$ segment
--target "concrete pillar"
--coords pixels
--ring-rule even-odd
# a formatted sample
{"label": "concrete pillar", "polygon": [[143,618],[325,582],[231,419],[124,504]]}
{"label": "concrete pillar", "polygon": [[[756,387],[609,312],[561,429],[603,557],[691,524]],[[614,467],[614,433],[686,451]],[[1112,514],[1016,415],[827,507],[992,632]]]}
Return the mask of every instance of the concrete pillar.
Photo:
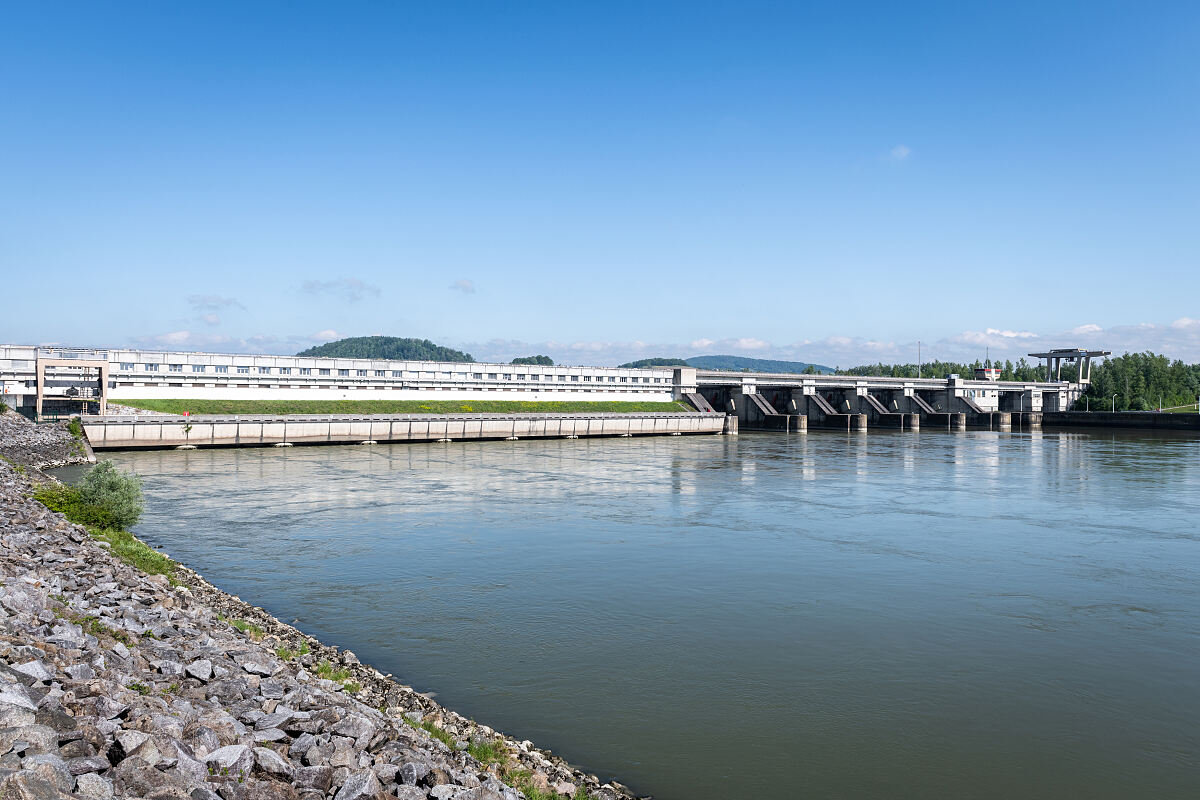
{"label": "concrete pillar", "polygon": [[849,414],[849,430],[856,432],[867,432],[868,428],[866,414]]}
{"label": "concrete pillar", "polygon": [[676,401],[682,399],[684,394],[693,393],[697,392],[697,369],[689,367],[676,367],[673,371],[673,396]]}
{"label": "concrete pillar", "polygon": [[42,413],[43,403],[43,396],[45,380],[45,366],[39,359],[36,365],[35,398],[35,419],[40,419]]}
{"label": "concrete pillar", "polygon": [[107,363],[99,367],[100,377],[100,389],[99,414],[103,416],[107,414],[107,392],[109,379],[109,375],[111,368]]}
{"label": "concrete pillar", "polygon": [[967,430],[967,415],[964,413],[953,413],[949,415],[951,424],[951,426],[954,430],[963,431]]}

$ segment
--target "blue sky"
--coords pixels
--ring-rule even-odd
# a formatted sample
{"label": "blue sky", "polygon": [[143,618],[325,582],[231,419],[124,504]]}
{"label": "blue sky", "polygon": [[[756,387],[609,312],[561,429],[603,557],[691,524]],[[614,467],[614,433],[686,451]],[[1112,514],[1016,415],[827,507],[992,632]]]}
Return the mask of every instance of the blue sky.
{"label": "blue sky", "polygon": [[1077,344],[1200,357],[1200,3],[424,3],[14,3],[0,5],[0,341],[289,352],[333,336],[379,334],[426,337],[494,359],[543,351],[571,363],[615,363],[632,357],[727,352],[839,364],[914,359],[918,339],[926,357],[963,358]]}

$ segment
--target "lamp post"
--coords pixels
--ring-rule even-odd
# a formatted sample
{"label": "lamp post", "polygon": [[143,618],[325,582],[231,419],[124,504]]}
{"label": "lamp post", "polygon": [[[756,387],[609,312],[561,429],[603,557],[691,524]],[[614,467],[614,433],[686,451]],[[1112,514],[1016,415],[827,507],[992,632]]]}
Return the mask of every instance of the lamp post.
{"label": "lamp post", "polygon": [[1114,414],[1115,412],[1115,400],[1118,395],[1115,393],[1112,397],[1113,409]]}

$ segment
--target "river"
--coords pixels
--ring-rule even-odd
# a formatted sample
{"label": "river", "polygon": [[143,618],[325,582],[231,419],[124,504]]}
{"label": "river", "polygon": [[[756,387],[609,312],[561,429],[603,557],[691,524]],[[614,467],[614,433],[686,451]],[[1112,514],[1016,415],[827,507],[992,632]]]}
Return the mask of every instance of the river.
{"label": "river", "polygon": [[1200,437],[1122,433],[812,433],[807,434],[114,453],[115,462],[144,476],[149,508],[135,532],[219,585],[472,717],[664,800],[767,797],[1196,798],[1200,785]]}

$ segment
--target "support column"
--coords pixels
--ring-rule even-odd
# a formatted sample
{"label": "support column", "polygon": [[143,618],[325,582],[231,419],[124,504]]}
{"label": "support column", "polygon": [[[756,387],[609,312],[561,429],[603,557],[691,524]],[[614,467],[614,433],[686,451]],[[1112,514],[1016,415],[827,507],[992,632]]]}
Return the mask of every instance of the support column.
{"label": "support column", "polygon": [[107,412],[107,392],[110,367],[106,364],[99,367],[100,379],[100,388],[99,415],[104,416]]}
{"label": "support column", "polygon": [[43,396],[45,381],[45,364],[39,359],[36,364],[35,399],[35,420],[40,420],[43,406]]}

